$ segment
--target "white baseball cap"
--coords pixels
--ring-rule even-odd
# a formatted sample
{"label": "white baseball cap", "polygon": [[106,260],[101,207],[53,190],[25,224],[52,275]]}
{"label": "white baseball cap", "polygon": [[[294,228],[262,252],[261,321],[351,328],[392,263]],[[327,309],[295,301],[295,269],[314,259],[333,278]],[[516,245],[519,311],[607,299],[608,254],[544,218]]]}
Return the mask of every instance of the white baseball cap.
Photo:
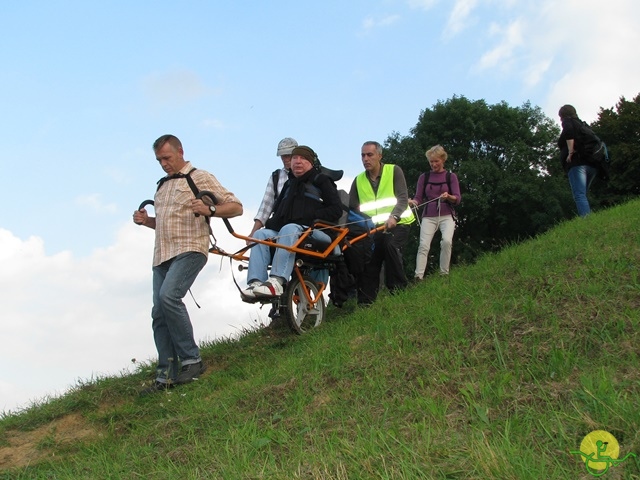
{"label": "white baseball cap", "polygon": [[290,155],[295,147],[299,145],[296,140],[290,137],[286,137],[279,142],[277,149],[277,156]]}

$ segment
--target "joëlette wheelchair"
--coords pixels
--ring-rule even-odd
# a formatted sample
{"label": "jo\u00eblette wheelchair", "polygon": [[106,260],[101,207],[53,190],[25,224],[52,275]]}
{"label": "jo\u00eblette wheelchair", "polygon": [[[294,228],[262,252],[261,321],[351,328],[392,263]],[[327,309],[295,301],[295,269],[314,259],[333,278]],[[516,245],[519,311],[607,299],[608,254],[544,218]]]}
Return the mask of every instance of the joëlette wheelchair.
{"label": "jo\u00eblette wheelchair", "polygon": [[[272,304],[268,316],[273,320],[284,317],[287,323],[295,333],[302,334],[318,326],[324,321],[326,310],[326,303],[323,295],[328,285],[313,278],[313,273],[327,270],[330,276],[337,271],[339,264],[344,262],[343,252],[353,244],[384,228],[384,226],[374,228],[360,235],[347,239],[350,232],[348,225],[333,224],[320,220],[303,230],[296,242],[290,246],[279,244],[276,238],[262,240],[238,234],[233,229],[228,219],[222,219],[231,235],[248,243],[246,246],[234,253],[227,253],[215,244],[209,249],[210,253],[228,257],[233,261],[242,262],[237,268],[242,272],[249,260],[249,251],[255,244],[263,244],[273,248],[282,248],[296,255],[291,277],[285,285],[283,294],[278,297],[242,297],[243,301],[250,303]],[[311,237],[312,231],[322,229],[333,240],[329,243],[320,242]],[[210,192],[201,192],[200,197],[206,196],[215,201]],[[242,291],[236,281],[236,285],[242,296]]]}
{"label": "jo\u00eblette wheelchair", "polygon": [[[229,258],[230,262],[239,261],[238,271],[243,271],[248,263],[250,249],[257,244],[265,244],[272,248],[282,248],[296,255],[292,276],[285,285],[283,294],[278,297],[262,297],[248,298],[242,294],[242,289],[233,278],[244,302],[271,306],[268,316],[273,320],[284,318],[286,322],[295,333],[302,334],[318,326],[324,321],[326,310],[326,303],[323,295],[328,285],[311,277],[313,273],[327,269],[330,275],[336,271],[344,260],[342,253],[353,244],[383,229],[384,225],[373,229],[352,238],[346,239],[350,231],[348,225],[338,225],[322,221],[318,221],[303,231],[297,241],[291,246],[279,244],[276,238],[261,240],[239,234],[235,232],[228,219],[221,218],[231,236],[245,241],[248,245],[233,253],[229,253],[220,248],[211,232],[212,239],[210,253]],[[313,229],[321,229],[333,239],[330,243],[319,242],[311,237]],[[216,197],[210,192],[201,191],[195,197],[199,199],[207,199],[217,205]],[[153,205],[153,200],[145,200],[139,207],[140,211],[147,205]]]}

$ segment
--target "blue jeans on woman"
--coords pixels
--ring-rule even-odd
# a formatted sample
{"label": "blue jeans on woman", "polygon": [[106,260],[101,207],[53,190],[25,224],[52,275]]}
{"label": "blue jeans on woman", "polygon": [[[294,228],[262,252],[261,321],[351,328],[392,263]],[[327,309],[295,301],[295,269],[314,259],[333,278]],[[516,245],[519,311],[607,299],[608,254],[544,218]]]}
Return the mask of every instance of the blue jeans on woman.
{"label": "blue jeans on woman", "polygon": [[598,172],[597,168],[587,165],[578,165],[569,169],[568,173],[568,177],[575,203],[580,217],[585,217],[591,212],[589,203],[587,197],[587,192],[591,184],[595,178]]}
{"label": "blue jeans on woman", "polygon": [[182,366],[198,363],[201,361],[199,349],[194,338],[193,329],[187,309],[182,300],[191,287],[199,273],[207,262],[207,258],[204,254],[197,252],[185,252],[153,268],[153,292],[152,325],[155,343],[158,353],[158,360],[156,381],[163,383],[175,379],[179,370],[178,360]]}
{"label": "blue jeans on woman", "polygon": [[[282,248],[276,248],[272,262],[270,246],[263,244],[256,244],[251,250],[247,276],[248,282],[259,281],[263,282],[267,280],[268,276],[276,276],[282,278],[285,282],[289,280],[295,264],[295,253],[290,252]],[[252,236],[257,239],[265,240],[269,238],[275,238],[278,244],[290,247],[296,243],[306,227],[296,224],[287,224],[278,231],[267,229],[260,229]],[[319,230],[313,230],[311,234],[311,238],[330,244],[332,240],[327,234]],[[270,274],[268,274],[268,264],[272,265]]]}

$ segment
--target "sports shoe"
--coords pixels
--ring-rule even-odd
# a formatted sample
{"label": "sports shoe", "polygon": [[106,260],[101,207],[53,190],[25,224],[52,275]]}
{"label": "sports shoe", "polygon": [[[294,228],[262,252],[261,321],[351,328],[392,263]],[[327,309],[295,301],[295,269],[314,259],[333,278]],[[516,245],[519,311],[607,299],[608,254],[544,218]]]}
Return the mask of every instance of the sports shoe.
{"label": "sports shoe", "polygon": [[258,281],[254,281],[250,283],[249,283],[246,289],[241,292],[242,296],[248,299],[255,299],[255,296],[253,291],[255,287],[256,287],[262,284],[262,282]]}
{"label": "sports shoe", "polygon": [[144,396],[149,395],[156,393],[165,391],[173,388],[175,384],[171,383],[167,383],[155,381],[153,385],[142,390],[139,393],[140,396]]}
{"label": "sports shoe", "polygon": [[177,385],[189,383],[198,378],[206,370],[206,366],[203,365],[202,361],[199,362],[182,366],[181,371],[173,382]]}
{"label": "sports shoe", "polygon": [[253,288],[253,293],[255,297],[280,297],[283,293],[283,287],[278,280],[274,277],[270,277],[267,281]]}

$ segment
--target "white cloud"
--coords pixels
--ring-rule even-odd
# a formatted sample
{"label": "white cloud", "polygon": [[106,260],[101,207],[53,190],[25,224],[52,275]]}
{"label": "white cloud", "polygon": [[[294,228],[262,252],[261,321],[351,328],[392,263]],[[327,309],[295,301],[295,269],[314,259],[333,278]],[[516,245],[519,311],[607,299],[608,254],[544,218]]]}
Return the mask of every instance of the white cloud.
{"label": "white cloud", "polygon": [[76,197],[75,203],[80,206],[85,207],[95,212],[100,213],[108,213],[112,214],[117,212],[117,205],[114,203],[103,203],[100,194],[88,194],[86,195],[81,195]]}
{"label": "white cloud", "polygon": [[129,184],[131,180],[130,174],[124,169],[120,169],[109,166],[104,169],[104,174],[116,184],[124,185]]}
{"label": "white cloud", "polygon": [[218,130],[222,129],[225,127],[224,123],[220,120],[219,119],[215,119],[207,118],[202,121],[202,125],[206,128],[210,128]]}
{"label": "white cloud", "polygon": [[524,79],[524,83],[527,88],[532,88],[539,84],[547,73],[553,62],[549,59],[540,59],[537,63],[533,63],[526,69]]}
{"label": "white cloud", "polygon": [[429,10],[435,6],[438,2],[438,0],[408,0],[407,3],[408,4],[410,8],[419,9],[425,10],[425,11]]}
{"label": "white cloud", "polygon": [[[565,2],[550,0],[526,4],[492,0],[459,0],[450,11],[450,29],[463,22],[487,23],[481,38],[492,43],[479,58],[472,69],[478,75],[498,75],[502,78],[511,77],[520,81],[525,96],[533,89],[545,85],[548,92],[542,109],[554,119],[561,104],[572,103],[584,120],[591,121],[596,118],[599,107],[609,108],[615,105],[621,95],[631,98],[640,92],[637,81],[640,76],[640,53],[635,46],[640,43],[640,33],[636,25],[640,12],[640,4],[631,0],[611,0],[604,9],[598,0],[572,0]],[[495,14],[494,7],[501,7],[501,17]],[[485,9],[474,8],[482,5]]]}
{"label": "white cloud", "polygon": [[563,64],[562,75],[552,81],[545,109],[555,113],[561,105],[569,103],[575,106],[581,118],[587,121],[595,120],[599,107],[609,108],[614,106],[622,95],[630,99],[640,92],[637,79],[640,78],[640,51],[636,48],[640,41],[640,31],[637,27],[637,23],[640,18],[640,4],[632,0],[610,0],[604,9],[601,3],[594,0],[583,2],[570,2],[556,13],[561,19],[553,26],[564,33],[563,43],[560,48],[566,54],[559,59]]}
{"label": "white cloud", "polygon": [[[131,358],[146,362],[156,357],[151,328],[151,258],[153,246],[153,231],[130,224],[122,225],[113,246],[96,250],[87,258],[77,259],[69,251],[47,257],[43,241],[37,237],[21,240],[8,231],[0,228],[0,260],[4,261],[0,274],[0,302],[2,308],[0,364],[13,366],[5,370],[0,387],[0,410],[13,410],[45,396],[61,393],[80,379],[88,380],[96,376],[121,373],[131,366]],[[258,306],[243,303],[232,280],[229,260],[210,254],[209,261],[191,289],[201,308],[196,307],[190,295],[185,298],[198,341],[234,336],[257,325],[256,320],[267,323],[266,311],[260,311]],[[213,226],[220,246],[229,252],[239,249],[243,243],[223,231],[222,223],[214,220]],[[251,222],[240,219],[233,224],[240,231],[249,231]],[[235,270],[238,283],[244,285],[246,275]]]}
{"label": "white cloud", "polygon": [[479,70],[484,70],[497,68],[503,70],[509,70],[516,48],[522,44],[522,24],[519,20],[515,20],[505,27],[502,27],[495,23],[492,23],[489,29],[490,35],[499,37],[500,41],[493,49],[485,53],[480,59],[477,66]]}
{"label": "white cloud", "polygon": [[353,181],[353,178],[347,175],[344,175],[340,180],[336,182],[336,185],[339,190],[343,190],[347,192],[347,194],[350,190],[351,185]]}
{"label": "white cloud", "polygon": [[472,11],[478,3],[478,0],[457,0],[453,8],[448,21],[446,31],[446,35],[454,35],[465,29],[469,17]]}
{"label": "white cloud", "polygon": [[397,22],[401,17],[398,15],[388,15],[383,17],[375,18],[372,16],[368,16],[364,19],[362,23],[362,27],[364,31],[370,31],[376,28],[385,27],[393,24]]}
{"label": "white cloud", "polygon": [[209,95],[216,95],[220,93],[219,89],[215,89],[208,86],[196,72],[190,70],[178,69],[161,72],[156,72],[149,75],[142,80],[142,84],[143,90],[153,105],[162,106],[181,106],[185,104],[191,103]]}

